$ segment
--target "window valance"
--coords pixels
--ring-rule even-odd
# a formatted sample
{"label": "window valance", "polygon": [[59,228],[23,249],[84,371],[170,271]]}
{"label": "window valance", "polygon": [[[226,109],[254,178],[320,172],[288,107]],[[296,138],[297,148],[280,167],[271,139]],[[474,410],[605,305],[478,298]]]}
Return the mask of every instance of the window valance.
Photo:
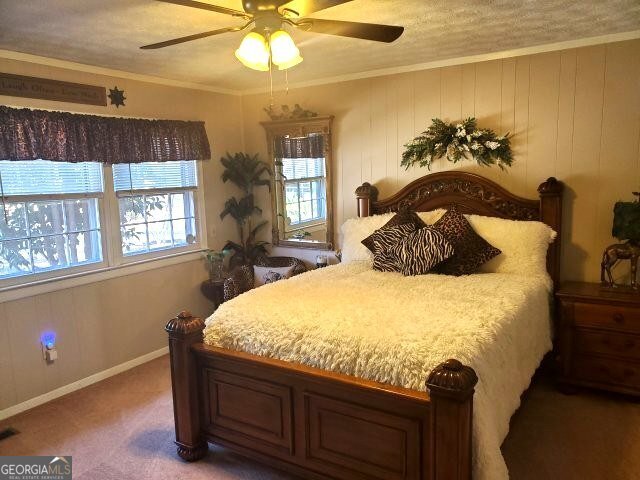
{"label": "window valance", "polygon": [[319,134],[303,137],[290,137],[280,136],[274,138],[274,144],[275,156],[278,158],[325,158],[324,141],[324,135]]}
{"label": "window valance", "polygon": [[112,164],[209,159],[211,155],[209,143],[203,121],[155,120],[101,116],[52,111],[12,108],[0,105],[0,160],[29,160],[42,159],[54,161],[75,162],[93,161]]}

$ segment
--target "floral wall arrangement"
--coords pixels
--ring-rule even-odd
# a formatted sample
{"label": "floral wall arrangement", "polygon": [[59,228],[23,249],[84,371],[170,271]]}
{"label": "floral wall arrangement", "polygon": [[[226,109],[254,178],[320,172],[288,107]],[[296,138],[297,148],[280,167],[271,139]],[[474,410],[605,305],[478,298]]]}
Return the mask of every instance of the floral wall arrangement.
{"label": "floral wall arrangement", "polygon": [[444,157],[449,161],[454,163],[466,159],[475,160],[479,165],[488,166],[496,164],[502,169],[512,165],[513,159],[510,144],[510,137],[509,132],[499,137],[491,129],[479,129],[475,118],[470,117],[455,125],[441,120],[437,118],[433,119],[430,127],[405,145],[405,150],[402,155],[401,165],[407,169],[415,164],[430,169],[432,163],[435,159]]}

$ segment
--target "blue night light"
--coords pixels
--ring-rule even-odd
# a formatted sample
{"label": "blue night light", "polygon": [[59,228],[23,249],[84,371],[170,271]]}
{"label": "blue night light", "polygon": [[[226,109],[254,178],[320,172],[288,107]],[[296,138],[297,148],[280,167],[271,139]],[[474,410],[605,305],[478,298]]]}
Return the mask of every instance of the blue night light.
{"label": "blue night light", "polygon": [[40,339],[42,344],[48,349],[50,349],[54,347],[56,338],[56,333],[52,331],[42,332]]}

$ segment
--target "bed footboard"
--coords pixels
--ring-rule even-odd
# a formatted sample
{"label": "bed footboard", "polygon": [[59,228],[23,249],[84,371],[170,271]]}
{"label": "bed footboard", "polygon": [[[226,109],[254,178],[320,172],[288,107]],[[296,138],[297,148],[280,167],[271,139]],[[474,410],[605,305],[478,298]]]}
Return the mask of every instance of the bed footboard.
{"label": "bed footboard", "polygon": [[466,480],[471,479],[471,437],[473,392],[477,379],[474,371],[456,360],[448,360],[434,369],[427,380],[428,392],[419,392],[286,362],[208,346],[202,343],[203,321],[183,312],[166,325],[169,338],[177,447],[179,456],[188,461],[197,460],[206,454],[208,440],[309,479]]}

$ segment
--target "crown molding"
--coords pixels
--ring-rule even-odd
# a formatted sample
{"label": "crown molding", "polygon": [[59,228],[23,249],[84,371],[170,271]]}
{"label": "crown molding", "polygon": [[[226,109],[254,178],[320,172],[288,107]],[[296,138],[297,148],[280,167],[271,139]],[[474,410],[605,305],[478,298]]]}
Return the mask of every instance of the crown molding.
{"label": "crown molding", "polygon": [[8,50],[0,49],[0,59],[7,59],[79,71],[87,73],[109,76],[162,85],[209,92],[239,96],[243,93],[238,90],[225,89],[198,83],[175,80],[149,75],[130,72],[63,60]]}
{"label": "crown molding", "polygon": [[[557,51],[637,39],[640,38],[640,30],[625,32],[552,43],[482,54],[446,59],[423,63],[388,68],[322,78],[304,82],[289,83],[288,89],[302,88],[384,76],[472,63]],[[248,95],[268,93],[269,89],[265,88],[243,89],[241,95]],[[288,87],[282,86],[274,87],[273,91],[284,91]]]}
{"label": "crown molding", "polygon": [[[292,83],[288,84],[289,89],[302,88],[397,74],[501,59],[591,46],[610,43],[632,40],[640,38],[640,30],[631,31],[552,43],[482,54],[473,55],[422,63],[320,78],[309,81]],[[0,59],[4,58],[26,62],[127,79],[175,87],[239,96],[268,93],[270,89],[263,87],[240,90],[226,89],[198,83],[173,80],[155,76],[135,73],[35,55],[0,49]],[[287,87],[283,86],[274,86],[273,91],[284,91]]]}

